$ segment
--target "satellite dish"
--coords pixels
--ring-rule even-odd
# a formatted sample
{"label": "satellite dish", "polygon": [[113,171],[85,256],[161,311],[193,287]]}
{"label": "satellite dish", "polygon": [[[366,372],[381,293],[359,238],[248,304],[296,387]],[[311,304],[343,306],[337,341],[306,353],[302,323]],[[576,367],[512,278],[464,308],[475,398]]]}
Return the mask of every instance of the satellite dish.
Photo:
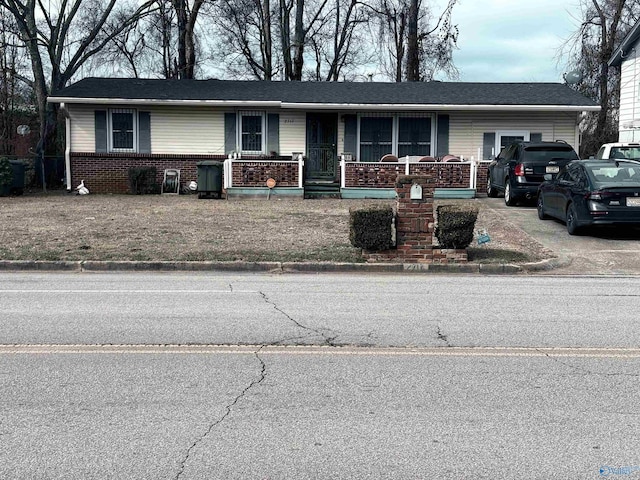
{"label": "satellite dish", "polygon": [[27,125],[19,125],[17,128],[17,133],[22,136],[29,134],[30,132],[31,131],[29,126]]}
{"label": "satellite dish", "polygon": [[583,75],[581,71],[577,70],[572,71],[564,74],[564,78],[565,82],[569,85],[575,85],[579,83],[583,80]]}

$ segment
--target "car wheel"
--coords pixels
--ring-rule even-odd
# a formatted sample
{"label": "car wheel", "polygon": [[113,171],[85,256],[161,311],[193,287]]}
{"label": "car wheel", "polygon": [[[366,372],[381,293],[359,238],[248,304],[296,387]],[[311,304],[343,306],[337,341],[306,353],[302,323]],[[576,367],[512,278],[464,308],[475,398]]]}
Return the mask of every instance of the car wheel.
{"label": "car wheel", "polygon": [[567,230],[570,235],[575,235],[579,234],[580,230],[577,224],[577,218],[575,208],[573,204],[570,204],[567,209],[566,218],[566,222]]}
{"label": "car wheel", "polygon": [[509,178],[505,178],[505,182],[504,201],[507,206],[514,206],[516,202],[516,200],[511,193],[510,182]]}
{"label": "car wheel", "polygon": [[541,220],[545,220],[549,219],[549,216],[545,213],[543,199],[541,194],[539,194],[537,201],[537,208],[538,218]]}
{"label": "car wheel", "polygon": [[489,197],[494,198],[498,196],[498,194],[497,190],[493,187],[490,174],[489,173],[487,180],[487,186],[486,190],[488,198]]}

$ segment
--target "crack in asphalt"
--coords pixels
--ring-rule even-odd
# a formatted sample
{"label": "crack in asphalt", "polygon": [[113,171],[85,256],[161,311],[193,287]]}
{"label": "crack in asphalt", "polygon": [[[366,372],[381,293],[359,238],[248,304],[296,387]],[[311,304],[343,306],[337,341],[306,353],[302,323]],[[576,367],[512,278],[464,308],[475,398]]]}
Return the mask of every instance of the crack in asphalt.
{"label": "crack in asphalt", "polygon": [[536,349],[538,352],[544,353],[545,357],[549,358],[557,363],[572,369],[585,375],[614,376],[629,377],[633,377],[635,378],[640,377],[640,374],[626,373],[619,372],[615,373],[597,372],[578,366],[565,362],[554,356],[550,355],[546,352],[541,352],[540,350]]}
{"label": "crack in asphalt", "polygon": [[286,317],[290,321],[298,327],[302,329],[310,332],[323,338],[324,341],[323,344],[334,347],[341,345],[335,343],[335,341],[338,336],[338,334],[331,336],[325,333],[325,331],[332,331],[329,329],[318,329],[307,326],[301,323],[292,317],[277,306],[277,304],[270,300],[264,292],[258,292],[263,298],[265,302],[273,306],[274,309]]}
{"label": "crack in asphalt", "polygon": [[185,456],[180,463],[179,470],[174,479],[178,480],[184,472],[187,463],[193,451],[213,430],[217,426],[225,420],[231,413],[234,406],[254,387],[263,382],[266,377],[266,364],[259,354],[264,345],[262,345],[253,353],[260,363],[260,371],[259,378],[252,380],[250,384],[242,390],[240,394],[236,396],[232,402],[225,406],[226,411],[221,418],[210,424],[206,431],[197,439],[192,444],[188,449]]}
{"label": "crack in asphalt", "polygon": [[444,342],[447,347],[451,347],[454,345],[451,345],[448,339],[447,335],[446,335],[442,332],[440,324],[435,327],[437,328],[436,332],[438,340],[440,340]]}

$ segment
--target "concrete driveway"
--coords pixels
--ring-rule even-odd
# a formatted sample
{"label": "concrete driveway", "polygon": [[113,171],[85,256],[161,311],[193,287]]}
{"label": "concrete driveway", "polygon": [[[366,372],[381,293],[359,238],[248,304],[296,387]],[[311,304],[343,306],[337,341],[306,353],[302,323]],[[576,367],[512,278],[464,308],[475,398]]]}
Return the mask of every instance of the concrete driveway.
{"label": "concrete driveway", "polygon": [[605,229],[591,231],[579,236],[569,236],[564,223],[556,220],[538,220],[535,204],[506,207],[502,198],[479,198],[478,200],[491,209],[499,216],[518,227],[545,247],[553,251],[560,257],[570,261],[568,265],[546,273],[556,274],[614,275],[619,274],[640,275],[640,228],[623,230]]}

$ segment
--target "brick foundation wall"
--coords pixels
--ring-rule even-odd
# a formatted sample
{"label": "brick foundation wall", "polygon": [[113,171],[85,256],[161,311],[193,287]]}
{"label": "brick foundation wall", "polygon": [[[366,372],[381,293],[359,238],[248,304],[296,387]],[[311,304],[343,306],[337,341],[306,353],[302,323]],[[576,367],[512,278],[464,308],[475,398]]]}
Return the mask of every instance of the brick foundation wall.
{"label": "brick foundation wall", "polygon": [[[156,167],[157,171],[156,182],[162,184],[165,169],[180,169],[180,183],[185,185],[192,181],[197,181],[197,163],[204,160],[217,160],[223,162],[227,157],[223,155],[179,155],[137,154],[77,153],[71,153],[72,188],[76,186],[83,180],[92,193],[103,193],[124,194],[129,193],[128,169],[132,167]],[[271,166],[272,162],[258,161],[254,162],[234,164],[233,178],[235,186],[245,186],[240,181],[236,182],[236,171],[239,171],[240,179],[247,182],[247,186],[264,186],[267,178],[275,178],[280,186],[298,186],[298,163],[277,163],[278,159],[274,159],[275,171]],[[247,166],[243,174],[242,169]],[[285,158],[290,161],[290,156]]]}
{"label": "brick foundation wall", "polygon": [[349,162],[345,164],[345,187],[351,187],[380,188],[394,188],[397,177],[405,173],[405,164],[393,163],[383,163],[379,162],[373,163]]}
{"label": "brick foundation wall", "polygon": [[[345,186],[349,188],[359,187],[372,188],[394,188],[397,178],[406,173],[406,163],[388,163],[378,162],[372,163],[348,162],[345,166]],[[409,175],[427,176],[435,180],[434,188],[470,188],[471,165],[464,163],[445,162],[447,163],[409,163]]]}
{"label": "brick foundation wall", "polygon": [[435,188],[469,188],[470,184],[471,166],[468,164],[461,164],[450,162],[444,163],[424,163],[410,164],[409,171],[410,175],[429,175],[433,177],[435,181]]}
{"label": "brick foundation wall", "polygon": [[124,194],[129,192],[128,170],[132,167],[157,167],[156,183],[162,183],[165,169],[180,169],[180,180],[183,185],[197,180],[197,162],[204,160],[218,160],[223,161],[225,157],[221,156],[193,156],[169,155],[119,154],[71,154],[72,186],[77,186],[82,179],[91,193],[105,193]]}

